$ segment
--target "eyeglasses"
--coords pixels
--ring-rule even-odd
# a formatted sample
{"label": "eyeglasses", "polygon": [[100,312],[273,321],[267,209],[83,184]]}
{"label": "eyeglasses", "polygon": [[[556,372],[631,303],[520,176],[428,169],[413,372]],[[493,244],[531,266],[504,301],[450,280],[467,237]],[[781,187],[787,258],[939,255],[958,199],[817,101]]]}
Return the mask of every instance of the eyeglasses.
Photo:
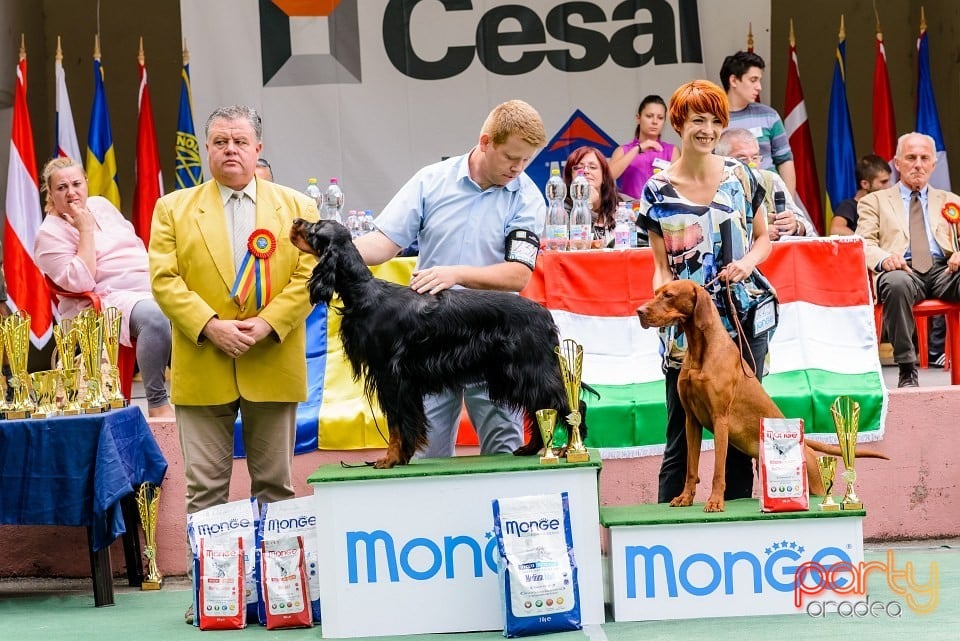
{"label": "eyeglasses", "polygon": [[592,163],[590,164],[578,164],[573,167],[574,171],[587,171],[596,172],[601,170],[600,164]]}
{"label": "eyeglasses", "polygon": [[758,167],[760,166],[762,159],[762,154],[750,155],[752,156],[740,155],[734,156],[734,158],[749,165],[752,165]]}
{"label": "eyeglasses", "polygon": [[256,166],[263,167],[264,167],[268,169],[272,169],[270,164],[266,159],[261,157],[257,159]]}

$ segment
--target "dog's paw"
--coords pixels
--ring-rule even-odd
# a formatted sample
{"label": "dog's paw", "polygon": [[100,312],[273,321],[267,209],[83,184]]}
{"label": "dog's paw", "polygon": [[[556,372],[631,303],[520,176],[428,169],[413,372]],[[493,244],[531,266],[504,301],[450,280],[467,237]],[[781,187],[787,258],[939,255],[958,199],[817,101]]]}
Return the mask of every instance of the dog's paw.
{"label": "dog's paw", "polygon": [[693,495],[685,492],[670,501],[670,507],[686,507],[692,505],[693,501]]}
{"label": "dog's paw", "polygon": [[399,464],[404,464],[404,462],[395,457],[389,456],[389,455],[375,461],[374,468],[379,469],[389,469]]}
{"label": "dog's paw", "polygon": [[722,497],[715,497],[711,496],[706,503],[704,507],[704,512],[724,512],[724,501]]}

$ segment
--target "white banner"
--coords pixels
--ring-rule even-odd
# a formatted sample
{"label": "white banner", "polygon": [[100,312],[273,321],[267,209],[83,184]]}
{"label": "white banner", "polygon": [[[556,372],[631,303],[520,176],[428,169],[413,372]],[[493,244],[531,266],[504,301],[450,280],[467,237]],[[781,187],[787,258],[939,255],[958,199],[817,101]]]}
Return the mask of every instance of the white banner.
{"label": "white banner", "polygon": [[[201,141],[206,117],[218,106],[241,103],[259,108],[264,120],[264,156],[270,159],[278,182],[302,189],[310,176],[325,184],[331,175],[339,178],[346,194],[346,207],[379,210],[420,166],[469,151],[490,108],[507,99],[522,98],[541,111],[551,143],[527,170],[532,178],[546,177],[546,161],[565,158],[568,148],[590,143],[606,151],[632,138],[637,104],[647,94],[656,93],[667,99],[679,83],[700,76],[716,82],[723,56],[746,47],[748,21],[752,23],[756,52],[769,60],[769,3],[692,0],[596,0],[572,3],[536,0],[520,4],[504,0],[346,0],[308,3],[279,0],[181,0],[182,31],[190,51],[194,117]],[[677,142],[668,125],[663,137]],[[311,15],[287,15],[298,9]]]}

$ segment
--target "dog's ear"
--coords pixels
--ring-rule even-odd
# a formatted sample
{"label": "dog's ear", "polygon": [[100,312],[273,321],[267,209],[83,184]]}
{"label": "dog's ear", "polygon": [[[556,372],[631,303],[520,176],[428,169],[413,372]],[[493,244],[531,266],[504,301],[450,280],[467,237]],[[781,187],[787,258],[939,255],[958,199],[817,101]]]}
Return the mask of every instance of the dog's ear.
{"label": "dog's ear", "polygon": [[309,282],[310,300],[313,305],[320,303],[329,304],[335,290],[337,269],[339,258],[339,248],[334,244],[328,243],[323,253],[318,256],[318,262],[314,269]]}
{"label": "dog's ear", "polygon": [[711,326],[715,309],[714,302],[706,290],[701,287],[694,287],[693,290],[694,303],[693,316],[694,325],[698,330],[705,331]]}

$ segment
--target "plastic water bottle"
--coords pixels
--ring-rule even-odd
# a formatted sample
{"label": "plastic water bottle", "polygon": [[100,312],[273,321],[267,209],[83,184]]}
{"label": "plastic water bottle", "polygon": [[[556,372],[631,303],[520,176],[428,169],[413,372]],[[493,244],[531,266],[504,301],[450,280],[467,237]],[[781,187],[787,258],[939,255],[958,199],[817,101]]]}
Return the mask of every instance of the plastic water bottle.
{"label": "plastic water bottle", "polygon": [[318,185],[318,182],[316,178],[309,178],[307,186],[304,191],[304,193],[313,199],[317,205],[318,211],[322,205],[323,195]]}
{"label": "plastic water bottle", "polygon": [[372,211],[368,209],[364,212],[362,228],[361,235],[369,233],[376,231],[376,226],[374,221],[374,217]]}
{"label": "plastic water bottle", "polygon": [[615,217],[614,240],[614,248],[623,249],[630,247],[630,228],[629,223],[630,213],[626,202],[620,201]]}
{"label": "plastic water bottle", "polygon": [[345,223],[345,225],[351,233],[351,237],[355,239],[361,235],[361,229],[356,210],[349,210]]}
{"label": "plastic water bottle", "polygon": [[338,183],[337,178],[331,177],[329,185],[323,195],[323,206],[320,213],[321,219],[334,220],[341,223],[343,222],[341,214],[344,202],[344,195]]}
{"label": "plastic water bottle", "polygon": [[550,176],[545,189],[545,194],[548,201],[548,206],[545,235],[545,250],[566,251],[569,239],[568,216],[564,206],[564,200],[566,196],[566,186],[560,174],[559,164],[555,160],[551,165]]}
{"label": "plastic water bottle", "polygon": [[569,235],[570,241],[569,246],[571,250],[581,250],[590,249],[592,241],[592,216],[589,205],[590,185],[581,169],[571,183],[571,196],[573,203],[569,218]]}

